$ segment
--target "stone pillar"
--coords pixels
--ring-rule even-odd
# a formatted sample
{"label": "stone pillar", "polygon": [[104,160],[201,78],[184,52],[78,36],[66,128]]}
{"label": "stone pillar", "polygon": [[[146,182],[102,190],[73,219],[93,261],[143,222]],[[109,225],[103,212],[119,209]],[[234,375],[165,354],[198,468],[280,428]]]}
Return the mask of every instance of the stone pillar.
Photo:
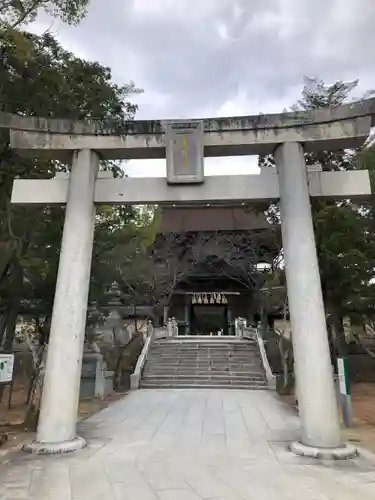
{"label": "stone pillar", "polygon": [[172,317],[172,335],[174,336],[178,336],[178,329],[179,331],[178,323],[175,317]]}
{"label": "stone pillar", "polygon": [[277,148],[274,155],[278,172],[280,195],[280,206],[282,225],[282,234],[291,324],[294,352],[298,402],[302,428],[302,442],[292,444],[292,451],[300,455],[329,458],[346,458],[356,453],[355,448],[342,446],[341,442],[338,415],[322,295],[311,210],[307,174],[302,146],[298,143],[286,143]]}
{"label": "stone pillar", "polygon": [[40,453],[59,453],[78,450],[85,446],[84,439],[76,436],[76,428],[83,348],[85,335],[86,316],[91,267],[95,218],[94,191],[99,162],[97,154],[89,150],[82,150],[74,153],[72,169],[70,178],[58,273],[54,301],[44,384],[36,442],[26,447],[24,451]]}
{"label": "stone pillar", "polygon": [[146,332],[147,330],[147,337],[151,337],[152,334],[154,329],[153,325],[151,320],[148,320],[147,323]]}
{"label": "stone pillar", "polygon": [[185,294],[185,325],[186,323],[185,330],[185,335],[190,335],[190,299],[188,294]]}
{"label": "stone pillar", "polygon": [[168,318],[166,326],[166,331],[167,337],[172,337],[173,335],[173,325],[172,318]]}
{"label": "stone pillar", "polygon": [[228,334],[229,336],[233,335],[233,329],[234,331],[234,335],[236,335],[235,325],[233,328],[232,321],[232,312],[228,304],[227,309],[227,314],[228,330]]}
{"label": "stone pillar", "polygon": [[169,308],[170,307],[166,306],[163,309],[163,324],[166,325],[168,320],[168,316]]}

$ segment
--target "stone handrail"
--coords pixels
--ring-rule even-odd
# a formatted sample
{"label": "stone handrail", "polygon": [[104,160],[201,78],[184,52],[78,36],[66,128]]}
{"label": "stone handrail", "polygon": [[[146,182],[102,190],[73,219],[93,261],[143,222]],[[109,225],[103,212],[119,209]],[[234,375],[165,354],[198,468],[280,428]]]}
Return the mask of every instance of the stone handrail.
{"label": "stone handrail", "polygon": [[263,366],[265,371],[268,384],[268,388],[272,390],[276,390],[276,377],[273,373],[268,359],[265,347],[263,338],[260,331],[260,328],[245,328],[244,338],[248,338],[256,341],[259,349]]}
{"label": "stone handrail", "polygon": [[149,351],[152,344],[155,339],[157,330],[153,327],[151,333],[147,337],[140,355],[138,358],[134,371],[130,377],[130,389],[135,390],[139,389],[140,381],[145,364],[146,363]]}
{"label": "stone handrail", "polygon": [[243,333],[242,338],[243,338],[255,341],[257,340],[256,337],[256,328],[250,327],[249,326],[243,328]]}

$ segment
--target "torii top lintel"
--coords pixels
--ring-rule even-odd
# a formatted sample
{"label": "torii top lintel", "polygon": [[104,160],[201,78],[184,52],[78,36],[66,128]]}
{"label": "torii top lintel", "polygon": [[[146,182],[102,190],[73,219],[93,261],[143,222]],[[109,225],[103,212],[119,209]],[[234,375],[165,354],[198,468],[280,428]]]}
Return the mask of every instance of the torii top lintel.
{"label": "torii top lintel", "polygon": [[200,120],[129,121],[120,126],[107,122],[87,122],[22,116],[0,113],[0,128],[9,130],[11,146],[22,154],[28,156],[47,156],[64,160],[76,149],[92,149],[109,159],[131,159],[164,158],[166,153],[165,142],[165,127],[167,123],[182,122],[188,123],[201,122],[204,130],[204,156],[230,156],[272,153],[277,145],[287,142],[302,142],[307,151],[344,149],[361,146],[368,136],[370,129],[375,123],[375,97],[337,107],[309,111],[221,118],[211,118]]}

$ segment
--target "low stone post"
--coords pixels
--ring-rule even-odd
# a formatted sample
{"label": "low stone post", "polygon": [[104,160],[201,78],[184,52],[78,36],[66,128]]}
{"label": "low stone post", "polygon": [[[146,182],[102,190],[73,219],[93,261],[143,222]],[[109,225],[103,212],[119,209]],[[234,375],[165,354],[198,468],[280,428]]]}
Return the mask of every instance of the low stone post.
{"label": "low stone post", "polygon": [[175,317],[173,317],[172,320],[172,324],[173,336],[178,336],[178,332],[179,330],[177,321]]}
{"label": "low stone post", "polygon": [[154,328],[151,320],[148,320],[146,329],[147,333],[147,337],[150,337],[152,335]]}
{"label": "low stone post", "polygon": [[242,338],[244,337],[245,329],[245,324],[246,320],[245,319],[241,317],[240,320],[240,337]]}
{"label": "low stone post", "polygon": [[239,317],[235,319],[235,335],[241,338],[243,338],[246,325],[246,321],[244,318],[240,317]]}
{"label": "low stone post", "polygon": [[172,318],[168,318],[166,328],[167,337],[172,337],[173,335],[173,327]]}

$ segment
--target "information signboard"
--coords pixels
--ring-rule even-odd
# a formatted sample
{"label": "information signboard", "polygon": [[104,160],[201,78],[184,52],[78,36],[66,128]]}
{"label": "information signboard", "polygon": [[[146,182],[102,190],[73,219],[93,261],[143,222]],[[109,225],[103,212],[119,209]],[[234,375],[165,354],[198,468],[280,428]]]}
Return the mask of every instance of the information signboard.
{"label": "information signboard", "polygon": [[203,121],[181,121],[179,122],[165,122],[166,155],[167,167],[167,182],[171,184],[192,183],[202,183],[204,180],[204,136]]}
{"label": "information signboard", "polygon": [[14,361],[14,354],[0,354],[0,383],[4,384],[11,383],[13,375]]}

